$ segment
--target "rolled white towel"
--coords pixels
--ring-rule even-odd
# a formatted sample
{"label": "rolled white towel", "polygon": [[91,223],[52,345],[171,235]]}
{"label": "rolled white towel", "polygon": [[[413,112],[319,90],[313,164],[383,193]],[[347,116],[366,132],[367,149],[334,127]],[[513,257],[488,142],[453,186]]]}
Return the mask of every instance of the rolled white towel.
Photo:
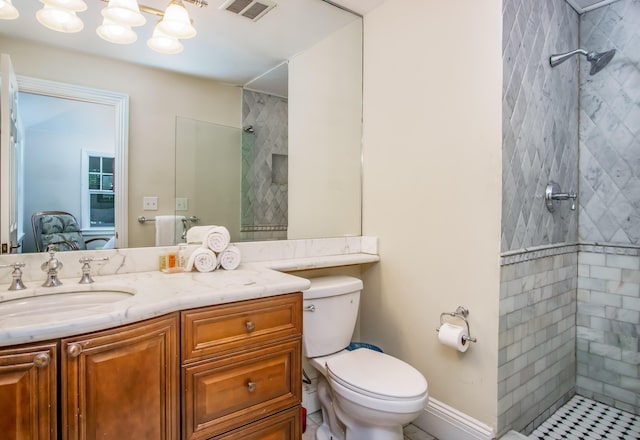
{"label": "rolled white towel", "polygon": [[193,226],[187,230],[186,239],[187,244],[203,244],[207,233],[213,226],[208,225],[206,226]]}
{"label": "rolled white towel", "polygon": [[209,230],[206,236],[206,245],[213,251],[219,253],[225,250],[229,246],[230,240],[230,234],[226,227],[220,226],[215,226]]}
{"label": "rolled white towel", "polygon": [[241,260],[241,256],[240,251],[236,246],[230,245],[223,251],[218,255],[218,265],[227,270],[233,270],[237,268],[240,264]]}
{"label": "rolled white towel", "polygon": [[187,231],[187,243],[194,244],[201,244],[215,252],[221,252],[230,244],[230,235],[228,230],[223,226],[213,226],[194,226]]}
{"label": "rolled white towel", "polygon": [[200,272],[210,272],[215,270],[218,266],[218,261],[217,257],[215,253],[209,249],[202,247],[200,247],[193,252],[189,258],[186,265],[185,270],[190,271],[195,267],[196,270]]}

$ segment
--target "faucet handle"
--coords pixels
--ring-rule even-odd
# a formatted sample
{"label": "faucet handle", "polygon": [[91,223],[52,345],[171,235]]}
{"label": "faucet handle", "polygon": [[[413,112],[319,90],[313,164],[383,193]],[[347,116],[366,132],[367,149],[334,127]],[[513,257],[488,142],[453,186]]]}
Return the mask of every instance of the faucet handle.
{"label": "faucet handle", "polygon": [[25,267],[25,263],[17,262],[16,263],[4,265],[0,265],[0,268],[6,268],[10,267],[13,268],[12,277],[13,277],[12,282],[8,290],[12,291],[15,290],[21,290],[26,289],[26,287],[22,280],[22,268]]}
{"label": "faucet handle", "polygon": [[79,284],[90,284],[94,282],[91,276],[91,270],[90,263],[94,261],[105,261],[109,260],[109,257],[98,258],[88,257],[83,257],[78,260],[82,265],[82,275]]}

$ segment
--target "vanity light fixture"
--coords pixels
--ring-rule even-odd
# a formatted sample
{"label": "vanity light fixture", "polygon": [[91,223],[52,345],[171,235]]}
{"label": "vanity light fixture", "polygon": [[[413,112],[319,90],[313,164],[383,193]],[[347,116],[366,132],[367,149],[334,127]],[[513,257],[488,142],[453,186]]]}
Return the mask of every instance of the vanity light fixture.
{"label": "vanity light fixture", "polygon": [[[131,28],[143,25],[147,22],[141,12],[151,14],[162,18],[155,27],[152,36],[147,42],[148,47],[160,53],[173,54],[181,52],[184,47],[179,40],[193,38],[197,33],[182,0],[171,0],[165,11],[138,4],[137,0],[102,0],[109,3],[101,12],[104,21],[96,30],[97,35],[106,41],[118,44],[131,44],[137,40],[137,35]],[[72,33],[81,31],[84,26],[82,21],[75,13],[87,10],[87,4],[82,0],[40,0],[43,4],[43,8],[37,11],[36,18],[43,26],[59,32]],[[0,19],[15,19],[19,17],[19,12],[12,4],[12,0],[0,0]],[[206,0],[184,0],[199,7],[209,6]]]}
{"label": "vanity light fixture", "polygon": [[19,13],[17,9],[13,6],[11,0],[0,0],[0,19],[4,19],[9,20],[15,19],[19,17]]}
{"label": "vanity light fixture", "polygon": [[196,30],[192,25],[189,15],[182,1],[183,0],[172,0],[165,11],[162,19],[156,26],[162,33],[176,38],[183,39],[193,38],[196,34]]}
{"label": "vanity light fixture", "polygon": [[44,4],[43,8],[37,11],[36,18],[43,26],[56,31],[66,33],[75,33],[81,31],[84,26],[83,22],[77,17],[76,12],[81,12],[87,10],[87,5],[81,0],[39,0]]}
{"label": "vanity light fixture", "polygon": [[137,40],[137,34],[133,31],[129,25],[117,23],[105,17],[102,24],[96,30],[96,34],[106,41],[117,44],[131,44]]}
{"label": "vanity light fixture", "polygon": [[147,42],[147,46],[153,50],[162,53],[171,54],[175,54],[179,53],[183,51],[184,47],[177,38],[166,34],[161,31],[157,25],[154,29],[152,37]]}

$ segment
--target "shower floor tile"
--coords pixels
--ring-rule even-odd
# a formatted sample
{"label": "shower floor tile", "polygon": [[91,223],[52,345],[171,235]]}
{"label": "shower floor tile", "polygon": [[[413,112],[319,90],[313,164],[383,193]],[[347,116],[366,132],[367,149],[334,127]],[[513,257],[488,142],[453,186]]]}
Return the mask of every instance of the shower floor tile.
{"label": "shower floor tile", "polygon": [[558,410],[528,437],[534,440],[566,439],[571,440],[623,440],[640,439],[640,417],[635,415],[577,395]]}

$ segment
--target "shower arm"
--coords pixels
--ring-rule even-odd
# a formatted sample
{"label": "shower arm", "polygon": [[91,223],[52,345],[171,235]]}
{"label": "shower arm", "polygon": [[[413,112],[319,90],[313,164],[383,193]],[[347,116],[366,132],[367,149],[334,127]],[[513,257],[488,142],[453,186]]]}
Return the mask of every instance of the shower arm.
{"label": "shower arm", "polygon": [[586,56],[589,55],[587,51],[583,49],[578,49],[562,54],[551,55],[549,59],[551,67],[554,67],[562,63],[570,58],[574,55],[579,54]]}

